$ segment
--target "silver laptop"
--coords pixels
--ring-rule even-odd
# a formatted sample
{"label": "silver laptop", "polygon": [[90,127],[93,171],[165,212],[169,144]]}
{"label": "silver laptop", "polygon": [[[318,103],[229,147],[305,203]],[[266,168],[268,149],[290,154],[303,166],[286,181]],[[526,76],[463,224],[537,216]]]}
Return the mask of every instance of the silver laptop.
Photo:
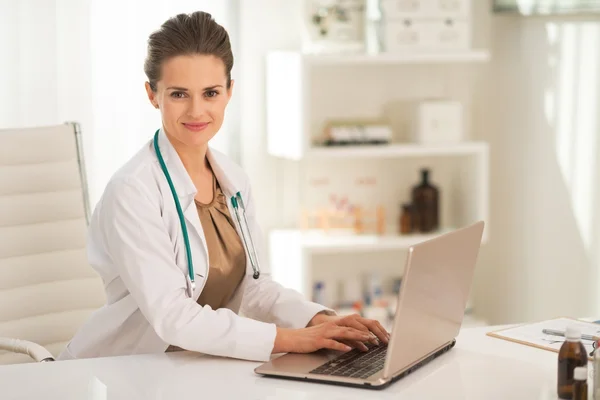
{"label": "silver laptop", "polygon": [[447,233],[409,248],[389,345],[366,345],[370,348],[366,353],[355,349],[347,352],[324,350],[308,354],[288,353],[261,365],[255,369],[255,373],[266,376],[380,389],[406,375],[453,348],[462,323],[483,233],[484,223],[480,221],[470,226]]}

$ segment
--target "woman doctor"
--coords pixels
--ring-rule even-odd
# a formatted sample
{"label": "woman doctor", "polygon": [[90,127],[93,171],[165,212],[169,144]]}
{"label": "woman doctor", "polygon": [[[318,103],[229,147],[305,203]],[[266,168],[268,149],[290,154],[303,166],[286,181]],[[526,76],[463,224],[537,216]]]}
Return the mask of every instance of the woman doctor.
{"label": "woman doctor", "polygon": [[366,350],[365,342],[388,341],[388,334],[378,322],[354,315],[341,318],[320,305],[304,300],[300,294],[279,285],[260,272],[260,263],[266,262],[261,247],[261,233],[256,221],[255,206],[247,176],[236,164],[207,145],[220,128],[234,85],[230,75],[234,63],[227,32],[208,13],[196,12],[192,14],[181,14],[168,20],[149,37],[147,58],[144,66],[147,77],[146,90],[151,104],[161,112],[162,127],[142,149],[111,178],[93,214],[89,229],[88,259],[104,281],[107,304],[95,312],[74,337],[59,358],[63,359],[164,352],[182,349],[209,354],[266,362],[272,353],[293,352],[311,352],[324,348],[346,351],[353,347]]}

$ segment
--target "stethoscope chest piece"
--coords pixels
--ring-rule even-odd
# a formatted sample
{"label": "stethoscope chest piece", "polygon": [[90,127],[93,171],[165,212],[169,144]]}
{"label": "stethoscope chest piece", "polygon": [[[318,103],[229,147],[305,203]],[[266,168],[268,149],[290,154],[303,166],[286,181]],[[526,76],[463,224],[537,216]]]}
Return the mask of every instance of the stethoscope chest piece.
{"label": "stethoscope chest piece", "polygon": [[260,268],[258,258],[253,240],[250,232],[246,214],[245,206],[240,192],[237,192],[236,195],[231,197],[231,201],[232,205],[239,228],[240,226],[240,231],[243,243],[253,269],[253,278],[258,279],[260,275]]}

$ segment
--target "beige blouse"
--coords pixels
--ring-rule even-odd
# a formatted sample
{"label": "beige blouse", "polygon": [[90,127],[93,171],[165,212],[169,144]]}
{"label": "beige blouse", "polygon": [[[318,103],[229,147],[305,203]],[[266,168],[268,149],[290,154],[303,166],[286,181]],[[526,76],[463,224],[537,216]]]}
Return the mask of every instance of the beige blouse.
{"label": "beige blouse", "polygon": [[[208,278],[197,302],[202,306],[208,305],[213,309],[224,308],[227,304],[244,276],[246,267],[246,254],[240,238],[236,230],[235,225],[227,205],[227,200],[214,176],[213,179],[213,200],[207,205],[195,200],[196,206],[205,236],[208,250],[209,266]],[[176,351],[181,349],[175,346],[170,346],[166,351]]]}
{"label": "beige blouse", "polygon": [[196,201],[196,205],[206,239],[210,267],[207,281],[198,300],[199,305],[209,305],[214,309],[225,307],[243,278],[246,267],[246,254],[240,238],[236,230],[235,225],[227,205],[227,200],[216,180],[213,179],[213,200],[208,205]]}

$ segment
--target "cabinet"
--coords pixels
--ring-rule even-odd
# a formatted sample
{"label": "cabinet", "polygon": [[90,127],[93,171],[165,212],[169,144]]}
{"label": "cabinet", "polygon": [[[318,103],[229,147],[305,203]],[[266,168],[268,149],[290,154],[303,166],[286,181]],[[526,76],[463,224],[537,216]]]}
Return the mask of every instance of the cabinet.
{"label": "cabinet", "polygon": [[402,19],[425,18],[469,18],[471,10],[471,0],[381,0],[380,2],[382,11],[386,17],[391,20]]}
{"label": "cabinet", "polygon": [[[485,50],[463,50],[438,53],[359,55],[310,55],[286,51],[269,53],[266,60],[267,142],[269,154],[282,160],[281,175],[282,226],[269,232],[269,244],[271,271],[275,280],[312,298],[315,281],[328,281],[329,306],[334,306],[337,294],[336,277],[347,275],[361,275],[377,271],[385,278],[402,277],[405,259],[403,253],[413,244],[433,237],[443,232],[481,220],[486,221],[483,243],[489,241],[489,148],[487,143],[471,139],[452,144],[418,144],[411,141],[407,134],[406,112],[409,108],[397,104],[438,95],[469,101],[469,85],[458,82],[458,78],[468,78],[471,69],[490,59]],[[303,209],[326,204],[333,194],[345,195],[357,204],[370,205],[381,204],[385,210],[385,234],[369,233],[355,234],[351,231],[301,229],[299,220]],[[441,218],[442,229],[434,233],[399,235],[397,222],[401,203],[407,200],[410,187],[419,181],[419,168],[431,168],[433,182],[440,186],[442,197]],[[322,146],[323,127],[329,119],[356,119],[386,120],[393,127],[394,136],[389,144],[332,146]]]}
{"label": "cabinet", "polygon": [[471,34],[470,23],[466,21],[454,20],[411,20],[397,21],[394,23],[386,22],[384,32],[384,40],[386,51],[395,52],[441,50],[468,49],[472,43],[470,42]]}

